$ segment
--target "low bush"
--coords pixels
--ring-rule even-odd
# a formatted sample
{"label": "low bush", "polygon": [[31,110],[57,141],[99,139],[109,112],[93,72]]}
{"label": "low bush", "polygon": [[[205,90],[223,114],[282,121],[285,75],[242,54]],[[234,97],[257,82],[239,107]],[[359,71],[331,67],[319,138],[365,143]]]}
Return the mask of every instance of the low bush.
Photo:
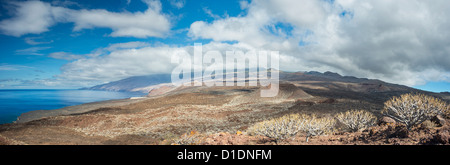
{"label": "low bush", "polygon": [[190,133],[186,133],[184,134],[179,138],[174,140],[173,144],[176,145],[196,145],[200,144],[203,140],[201,135],[196,131],[191,131]]}
{"label": "low bush", "polygon": [[444,109],[443,116],[447,118],[450,118],[450,105],[447,104],[447,107]]}
{"label": "low bush", "polygon": [[272,138],[276,141],[289,138],[295,136],[300,130],[305,121],[303,120],[304,116],[302,115],[297,114],[293,114],[291,115],[287,115],[282,117],[269,120],[257,123],[248,129],[248,133],[255,135],[260,135]]}
{"label": "low bush", "polygon": [[409,131],[413,127],[418,125],[440,114],[448,113],[448,108],[447,104],[443,101],[439,99],[434,97],[421,94],[405,94],[398,97],[394,97],[390,100],[386,102],[382,114],[392,118],[398,122],[404,124]]}
{"label": "low bush", "polygon": [[336,122],[334,118],[328,117],[317,118],[315,115],[310,115],[312,116],[307,116],[309,117],[305,119],[305,123],[301,129],[302,129],[302,131],[306,133],[306,142],[308,142],[310,137],[313,136],[318,136],[328,134],[330,134],[335,131],[335,124]]}
{"label": "low bush", "polygon": [[335,116],[336,119],[345,126],[345,128],[351,131],[351,132],[355,132],[362,129],[365,129],[372,126],[376,124],[377,119],[376,116],[369,112],[364,110],[351,110],[349,111],[340,113]]}
{"label": "low bush", "polygon": [[307,134],[306,140],[308,141],[309,137],[313,136],[317,136],[333,132],[334,130],[335,120],[329,117],[319,118],[314,115],[292,114],[281,117],[257,123],[248,129],[248,132],[253,135],[262,135],[267,137],[272,138],[277,141],[289,138],[294,136],[300,132],[303,132]]}

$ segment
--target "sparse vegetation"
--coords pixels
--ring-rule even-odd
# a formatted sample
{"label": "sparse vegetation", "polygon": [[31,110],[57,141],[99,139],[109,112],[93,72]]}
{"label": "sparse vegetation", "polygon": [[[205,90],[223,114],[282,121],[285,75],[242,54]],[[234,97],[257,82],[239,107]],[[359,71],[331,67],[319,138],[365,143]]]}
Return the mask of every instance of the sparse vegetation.
{"label": "sparse vegetation", "polygon": [[[383,108],[385,99],[403,92],[404,91],[364,93],[338,90],[318,90],[305,87],[320,87],[319,83],[303,84],[303,89],[315,97],[307,98],[291,95],[289,89],[279,88],[284,91],[283,97],[260,99],[258,88],[236,87],[193,88],[190,92],[188,87],[179,93],[175,93],[162,97],[156,97],[112,108],[98,110],[81,114],[60,116],[37,120],[29,124],[10,124],[1,126],[0,139],[0,144],[146,144],[161,144],[165,145],[174,144],[182,145],[209,144],[234,145],[238,144],[251,145],[261,144],[270,145],[274,144],[285,145],[307,144],[322,145],[374,144],[378,145],[391,144],[450,144],[448,136],[450,121],[447,116],[440,115],[422,123],[423,127],[412,132],[407,130],[404,123],[392,121],[394,117],[383,116],[384,123],[356,133],[340,132],[333,135],[337,121],[336,112],[344,112],[348,110],[358,110],[363,109],[374,113]],[[279,117],[280,114],[293,114],[277,118],[272,120],[274,116]],[[322,102],[328,98],[332,98],[336,101]],[[318,116],[298,114],[297,113],[314,114]],[[45,133],[49,136],[35,136]],[[392,110],[389,114],[396,115]],[[445,113],[448,114],[448,105]],[[328,133],[329,136],[320,136]],[[261,119],[272,119],[267,121]],[[263,135],[264,137],[252,135]]]}
{"label": "sparse vegetation", "polygon": [[394,97],[390,100],[386,102],[382,114],[392,118],[398,122],[404,124],[409,131],[413,127],[418,125],[434,117],[447,111],[448,107],[445,102],[439,99],[434,97],[421,94],[405,94],[398,97]]}
{"label": "sparse vegetation", "polygon": [[202,142],[202,138],[198,132],[196,131],[191,131],[190,133],[186,133],[184,134],[179,138],[174,140],[174,145],[196,145],[201,143]]}
{"label": "sparse vegetation", "polygon": [[255,135],[262,135],[267,137],[272,138],[276,141],[285,139],[291,137],[295,136],[300,130],[303,125],[305,124],[304,115],[294,114],[290,114],[292,115],[287,115],[282,117],[260,122],[254,125],[248,129],[248,132]]}
{"label": "sparse vegetation", "polygon": [[429,120],[424,121],[421,125],[423,128],[427,129],[431,129],[438,126],[437,124]]}
{"label": "sparse vegetation", "polygon": [[377,120],[376,116],[369,112],[364,110],[351,110],[349,111],[340,113],[335,116],[338,121],[344,125],[346,129],[350,130],[352,132],[356,132],[356,131],[370,127],[376,124],[376,120]]}
{"label": "sparse vegetation", "polygon": [[296,114],[291,114],[278,118],[258,123],[248,129],[251,134],[260,135],[275,139],[275,141],[286,139],[295,136],[297,133],[302,132],[306,133],[306,140],[308,141],[309,137],[314,136],[318,136],[330,133],[334,131],[335,119],[328,117],[319,118],[314,115]]}
{"label": "sparse vegetation", "polygon": [[300,129],[306,133],[306,142],[308,142],[309,138],[312,136],[318,136],[322,135],[329,134],[335,131],[335,123],[336,123],[334,118],[328,117],[317,118],[315,115],[310,115],[312,116],[305,116],[305,122],[304,126]]}
{"label": "sparse vegetation", "polygon": [[447,105],[446,109],[444,109],[444,113],[443,114],[446,118],[450,118],[450,105]]}

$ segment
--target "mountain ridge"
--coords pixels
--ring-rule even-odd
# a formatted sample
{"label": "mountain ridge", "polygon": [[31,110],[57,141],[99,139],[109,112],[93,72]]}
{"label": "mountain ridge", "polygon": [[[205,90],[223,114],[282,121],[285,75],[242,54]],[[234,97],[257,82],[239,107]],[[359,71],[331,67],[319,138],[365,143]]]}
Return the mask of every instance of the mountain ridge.
{"label": "mountain ridge", "polygon": [[[103,84],[95,85],[97,86],[79,88],[85,90],[103,90],[110,91],[133,92],[138,92],[147,93],[153,89],[151,86],[167,83],[171,83],[171,74],[151,74],[153,75],[138,76],[134,76],[119,80]],[[384,85],[396,86],[400,88],[412,88],[403,85],[388,83],[377,79],[359,78],[352,76],[343,76],[337,73],[328,71],[322,73],[316,71],[294,72],[288,72],[280,71],[280,81],[333,81],[349,83],[378,83]]]}
{"label": "mountain ridge", "polygon": [[[22,114],[16,123],[0,125],[0,145],[3,137],[4,144],[167,144],[172,142],[171,137],[182,137],[184,133],[194,130],[208,134],[212,133],[244,131],[256,123],[267,119],[276,118],[290,114],[313,114],[319,117],[333,116],[337,114],[351,110],[362,110],[372,113],[381,119],[383,115],[384,103],[393,97],[408,93],[421,93],[442,98],[450,104],[450,95],[443,93],[434,93],[376,80],[347,77],[332,73],[298,72],[280,72],[279,92],[275,97],[260,97],[260,92],[270,87],[258,86],[184,86],[176,87],[169,83],[165,83],[139,88],[150,83],[154,84],[167,81],[169,79],[155,79],[160,81],[151,81],[152,76],[125,79],[116,83],[112,83],[105,87],[97,86],[98,89],[112,89],[117,90],[128,82],[135,84],[128,89],[141,89],[149,92],[147,97],[124,99],[79,105],[56,110],[34,111]],[[380,139],[376,138],[370,144],[391,144],[385,140],[385,130],[381,129]],[[405,144],[416,144],[423,135],[414,139],[406,138]],[[139,80],[146,78],[150,78],[142,84]],[[349,143],[357,143],[351,137]],[[357,144],[368,144],[362,141]],[[442,127],[446,132],[448,127]]]}

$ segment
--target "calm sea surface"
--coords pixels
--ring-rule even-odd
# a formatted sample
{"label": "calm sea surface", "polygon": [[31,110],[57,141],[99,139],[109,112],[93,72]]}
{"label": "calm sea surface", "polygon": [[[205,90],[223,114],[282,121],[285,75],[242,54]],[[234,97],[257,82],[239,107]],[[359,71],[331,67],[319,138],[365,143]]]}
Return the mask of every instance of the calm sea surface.
{"label": "calm sea surface", "polygon": [[113,92],[107,91],[78,90],[0,90],[0,124],[9,123],[15,121],[20,114],[31,111],[36,110],[49,110],[62,108],[68,106],[77,105],[85,103],[108,100],[115,99],[120,99],[141,96],[145,94],[139,93]]}

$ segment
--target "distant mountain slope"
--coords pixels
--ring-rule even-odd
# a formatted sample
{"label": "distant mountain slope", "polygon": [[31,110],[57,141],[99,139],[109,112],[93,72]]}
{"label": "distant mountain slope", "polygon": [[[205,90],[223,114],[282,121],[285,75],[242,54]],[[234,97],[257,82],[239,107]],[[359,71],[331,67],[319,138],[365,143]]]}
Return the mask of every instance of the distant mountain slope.
{"label": "distant mountain slope", "polygon": [[[261,97],[261,92],[270,87],[258,86],[188,86],[174,87],[169,81],[170,75],[156,75],[132,77],[90,88],[99,90],[136,91],[149,92],[148,97],[133,99],[114,100],[87,104],[63,108],[58,110],[42,111],[35,111],[22,114],[14,124],[0,125],[0,144],[77,144],[164,144],[174,137],[181,137],[186,131],[195,130],[199,132],[235,132],[239,130],[245,131],[254,124],[263,120],[276,118],[289,114],[314,114],[318,116],[330,116],[353,109],[371,112],[378,117],[382,116],[381,112],[384,108],[384,103],[393,97],[406,93],[423,93],[443,98],[450,104],[448,93],[435,93],[423,91],[405,86],[387,83],[379,80],[343,76],[330,72],[321,73],[317,72],[280,72],[280,82],[277,95],[273,97]],[[379,135],[373,140],[378,144],[387,144],[386,137],[391,137],[390,133],[385,135]],[[439,127],[448,132],[449,125]],[[368,144],[364,138],[360,144]],[[335,145],[335,141],[324,140]],[[421,140],[414,138],[414,144]],[[378,131],[382,134],[388,131]],[[341,135],[350,136],[346,133]],[[420,132],[424,132],[421,127]],[[429,132],[434,135],[438,134]],[[355,139],[351,137],[347,139]]]}
{"label": "distant mountain slope", "polygon": [[120,80],[108,83],[95,86],[91,87],[83,88],[81,89],[90,90],[99,90],[114,91],[139,92],[147,93],[149,91],[143,91],[137,90],[137,89],[146,87],[163,83],[170,83],[171,81],[171,75],[169,74],[154,74],[156,75],[139,76],[135,76]]}
{"label": "distant mountain slope", "polygon": [[342,76],[336,73],[330,72],[326,72],[322,73],[314,71],[304,72],[287,73],[285,72],[280,74],[280,80],[285,81],[295,82],[299,82],[304,85],[308,84],[308,85],[316,87],[320,87],[332,89],[345,90],[361,92],[375,92],[398,91],[414,91],[418,90],[407,86],[389,83],[379,80],[375,79],[359,78],[351,76]]}
{"label": "distant mountain slope", "polygon": [[[280,71],[279,77],[281,81],[294,82],[298,87],[316,89],[321,89],[345,91],[370,93],[375,92],[399,91],[400,92],[426,92],[416,89],[401,85],[388,83],[380,80],[363,78],[359,78],[351,76],[342,76],[336,73],[330,72],[326,72],[322,73],[314,71],[304,72],[286,72]],[[93,90],[121,91],[149,93],[148,92],[159,88],[163,86],[170,86],[171,80],[171,74],[154,74],[156,75],[138,76],[130,77],[125,79],[82,89]]]}

